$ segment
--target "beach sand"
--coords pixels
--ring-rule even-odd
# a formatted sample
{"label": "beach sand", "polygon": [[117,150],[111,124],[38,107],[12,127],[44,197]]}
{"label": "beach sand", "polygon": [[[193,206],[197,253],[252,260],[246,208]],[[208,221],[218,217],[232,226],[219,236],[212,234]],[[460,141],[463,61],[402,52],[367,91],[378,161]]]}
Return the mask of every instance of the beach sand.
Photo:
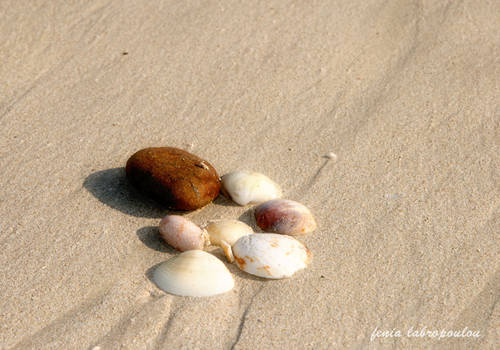
{"label": "beach sand", "polygon": [[[99,1],[86,2],[5,0],[0,3],[0,287],[0,349],[395,349],[412,348],[495,349],[500,338],[499,208],[500,100],[500,1],[184,1]],[[149,280],[154,267],[177,253],[158,239],[157,227],[161,218],[169,212],[131,190],[124,176],[125,161],[136,151],[148,146],[171,146],[185,149],[213,163],[220,175],[240,168],[262,172],[283,186],[284,196],[309,206],[318,221],[318,230],[301,239],[314,254],[311,265],[290,279],[271,281],[255,278],[227,265],[237,281],[233,292],[210,298],[175,297],[162,292]],[[221,196],[204,208],[185,214],[198,225],[215,218],[239,218],[252,224],[251,206],[240,207]],[[463,331],[465,327],[481,335],[438,339],[425,330]],[[413,329],[425,332],[422,338],[406,334]],[[337,155],[337,160],[325,157],[330,151]]]}

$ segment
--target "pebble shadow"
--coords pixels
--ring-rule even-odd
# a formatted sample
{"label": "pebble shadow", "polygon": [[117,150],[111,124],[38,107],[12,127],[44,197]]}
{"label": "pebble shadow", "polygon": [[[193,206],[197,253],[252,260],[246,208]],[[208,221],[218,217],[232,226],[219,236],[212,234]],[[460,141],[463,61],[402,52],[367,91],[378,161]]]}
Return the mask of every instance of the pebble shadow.
{"label": "pebble shadow", "polygon": [[223,206],[232,207],[240,207],[240,205],[239,205],[233,201],[222,194],[222,190],[221,192],[213,201],[214,204]]}
{"label": "pebble shadow", "polygon": [[125,176],[125,168],[113,168],[92,173],[84,180],[83,187],[93,195],[101,202],[128,215],[139,217],[152,218],[161,218],[168,214],[173,212],[162,206],[158,203],[142,195],[130,186]]}
{"label": "pebble shadow", "polygon": [[173,255],[177,254],[179,252],[164,242],[160,235],[159,230],[157,226],[146,226],[136,231],[136,235],[143,244],[149,248],[159,252],[166,253]]}

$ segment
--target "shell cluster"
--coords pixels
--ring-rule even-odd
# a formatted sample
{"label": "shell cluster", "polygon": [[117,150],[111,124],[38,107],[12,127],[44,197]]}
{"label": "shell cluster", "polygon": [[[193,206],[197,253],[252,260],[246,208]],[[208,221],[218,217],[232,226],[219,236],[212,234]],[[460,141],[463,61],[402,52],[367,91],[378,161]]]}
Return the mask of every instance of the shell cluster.
{"label": "shell cluster", "polygon": [[184,216],[168,215],[161,220],[159,227],[161,237],[170,245],[183,253],[159,265],[154,274],[153,279],[158,286],[168,293],[185,296],[207,296],[220,294],[232,289],[234,281],[222,262],[212,255],[203,251],[204,247],[211,245],[221,247],[229,262],[234,263],[242,270],[250,274],[264,278],[277,279],[290,277],[296,272],[307,267],[311,259],[311,253],[307,247],[292,236],[305,234],[313,231],[317,226],[315,219],[308,208],[297,202],[284,199],[273,199],[260,204],[253,210],[257,224],[265,233],[255,233],[252,227],[241,221],[231,219],[213,220],[200,227]]}
{"label": "shell cluster", "polygon": [[[238,268],[250,274],[264,278],[277,279],[291,277],[294,273],[307,267],[311,259],[311,253],[307,247],[292,236],[304,235],[315,230],[317,226],[315,219],[308,208],[297,202],[281,198],[283,193],[279,185],[263,174],[250,171],[235,171],[226,174],[220,178],[220,189],[223,194],[239,205],[257,204],[253,211],[257,225],[263,232],[254,232],[253,228],[241,221],[229,219],[210,221],[202,226],[197,225],[185,216],[177,215],[167,215],[159,222],[159,233],[163,240],[181,253],[160,264],[155,268],[152,278],[158,287],[168,293],[181,296],[203,297],[226,293],[234,288],[234,279],[224,263],[215,256],[203,250],[209,246],[216,246],[221,248],[230,263],[235,263]],[[219,193],[219,181],[215,169],[206,161],[184,151],[166,147],[141,150],[132,156],[127,163],[127,176],[133,185],[145,193],[175,209],[190,210],[204,206]]]}
{"label": "shell cluster", "polygon": [[175,215],[168,215],[161,220],[159,228],[161,237],[170,245],[183,253],[159,265],[152,278],[161,289],[172,294],[187,296],[206,296],[220,294],[230,290],[234,284],[230,282],[232,278],[222,262],[214,256],[203,251],[203,247],[210,245],[222,248],[229,262],[234,263],[242,270],[253,275],[265,278],[276,279],[290,277],[296,272],[307,267],[311,259],[311,254],[308,248],[293,237],[285,234],[267,233],[255,233],[251,227],[239,220],[218,220],[210,221],[202,229],[186,217]]}

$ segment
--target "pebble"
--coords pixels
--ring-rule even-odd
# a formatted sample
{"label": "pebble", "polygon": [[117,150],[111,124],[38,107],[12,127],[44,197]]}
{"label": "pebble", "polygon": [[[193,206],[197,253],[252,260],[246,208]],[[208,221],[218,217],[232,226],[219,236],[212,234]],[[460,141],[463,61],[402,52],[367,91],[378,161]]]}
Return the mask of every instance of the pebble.
{"label": "pebble", "polygon": [[173,209],[180,210],[193,210],[204,206],[211,202],[219,194],[220,186],[220,179],[214,167],[205,160],[183,150],[171,147],[159,147],[142,149],[131,156],[128,160],[126,166],[126,176],[132,184],[142,192]]}
{"label": "pebble", "polygon": [[336,161],[338,157],[337,156],[334,152],[330,152],[324,156],[328,159],[330,159],[334,161]]}

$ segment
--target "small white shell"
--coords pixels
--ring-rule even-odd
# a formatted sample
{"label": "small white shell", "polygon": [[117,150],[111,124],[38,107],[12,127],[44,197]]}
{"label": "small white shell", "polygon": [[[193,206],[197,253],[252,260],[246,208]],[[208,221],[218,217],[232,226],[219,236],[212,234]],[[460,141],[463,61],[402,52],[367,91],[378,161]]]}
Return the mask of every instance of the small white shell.
{"label": "small white shell", "polygon": [[315,219],[309,209],[302,204],[291,200],[280,199],[276,199],[262,203],[255,208],[254,211],[255,218],[258,226],[264,231],[296,236],[306,234],[315,230],[317,226]]}
{"label": "small white shell", "polygon": [[277,234],[265,233],[257,233],[240,238],[233,246],[232,251],[236,263],[240,269],[251,274],[265,278],[276,279],[290,277],[297,271],[305,268],[310,261],[311,257],[310,251],[300,242],[289,236]]}
{"label": "small white shell", "polygon": [[326,156],[327,159],[332,159],[330,160],[336,161],[338,157],[337,156],[334,152],[329,152]]}
{"label": "small white shell", "polygon": [[243,222],[238,220],[213,220],[208,223],[205,227],[210,239],[211,244],[220,246],[221,242],[224,241],[232,246],[237,240],[243,236],[254,233],[252,228]]}
{"label": "small white shell", "polygon": [[279,186],[265,175],[256,172],[240,171],[236,171],[224,175],[221,179],[221,184],[223,193],[230,197],[236,203],[243,206],[249,203],[257,203],[281,197],[282,192]]}
{"label": "small white shell", "polygon": [[205,227],[209,237],[211,244],[221,247],[224,251],[229,261],[233,262],[231,251],[231,247],[240,237],[254,233],[251,227],[239,220],[215,220],[209,222]]}
{"label": "small white shell", "polygon": [[176,256],[159,265],[154,272],[152,278],[156,285],[166,292],[177,295],[184,296],[202,297],[220,294],[230,291],[234,286],[234,281],[232,275],[222,261],[207,252],[200,250],[190,250]]}
{"label": "small white shell", "polygon": [[196,249],[203,249],[208,243],[208,237],[206,231],[205,231],[188,219],[182,216],[176,215],[166,215],[161,221],[159,225],[159,232],[163,239],[171,246],[180,251],[184,251]]}

